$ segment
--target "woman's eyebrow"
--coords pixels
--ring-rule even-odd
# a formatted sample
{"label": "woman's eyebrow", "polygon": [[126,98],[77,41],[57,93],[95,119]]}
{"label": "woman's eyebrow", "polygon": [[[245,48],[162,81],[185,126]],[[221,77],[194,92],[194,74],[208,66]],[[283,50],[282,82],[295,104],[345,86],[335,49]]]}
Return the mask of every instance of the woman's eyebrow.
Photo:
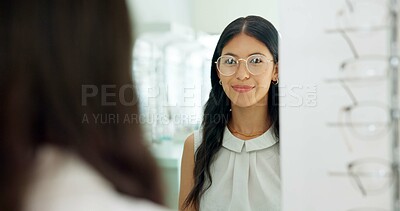
{"label": "woman's eyebrow", "polygon": [[[258,52],[254,52],[256,53],[252,53],[247,56],[257,55],[261,55],[266,56],[265,54]],[[237,57],[239,56],[233,53],[228,52],[228,53],[223,54],[223,55],[227,55],[235,57]]]}
{"label": "woman's eyebrow", "polygon": [[230,53],[229,52],[222,55],[234,56],[232,57],[238,57],[236,54]]}
{"label": "woman's eyebrow", "polygon": [[255,52],[257,53],[253,53],[247,56],[256,55],[261,55],[266,56],[266,55],[260,52]]}

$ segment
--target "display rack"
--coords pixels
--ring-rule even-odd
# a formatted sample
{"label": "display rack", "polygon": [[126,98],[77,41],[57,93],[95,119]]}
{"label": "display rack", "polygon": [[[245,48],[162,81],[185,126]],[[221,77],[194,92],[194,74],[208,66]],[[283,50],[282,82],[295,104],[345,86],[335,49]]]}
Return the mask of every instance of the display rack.
{"label": "display rack", "polygon": [[390,94],[391,112],[390,112],[392,131],[392,138],[391,142],[392,150],[392,169],[393,171],[392,210],[396,211],[400,211],[400,195],[399,158],[399,121],[400,117],[399,106],[399,95],[398,88],[399,90],[398,77],[399,72],[398,39],[398,13],[399,9],[398,0],[390,0],[389,6],[390,16],[390,34],[389,49],[390,53],[389,58],[389,64],[390,68],[389,75],[391,80],[389,84],[390,84]]}

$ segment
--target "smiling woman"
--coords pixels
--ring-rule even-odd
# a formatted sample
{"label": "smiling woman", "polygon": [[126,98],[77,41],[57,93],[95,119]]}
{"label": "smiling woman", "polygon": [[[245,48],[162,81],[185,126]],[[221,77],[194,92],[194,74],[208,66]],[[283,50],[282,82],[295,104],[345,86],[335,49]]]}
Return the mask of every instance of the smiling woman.
{"label": "smiling woman", "polygon": [[[181,185],[179,202],[181,210],[268,210],[277,211],[281,210],[281,198],[279,152],[279,113],[278,90],[278,34],[276,29],[269,21],[257,16],[249,16],[244,18],[238,18],[226,27],[219,40],[213,55],[211,71],[211,79],[212,89],[205,107],[204,116],[201,129],[186,138],[182,160]],[[220,121],[213,121],[210,116],[221,115]]]}

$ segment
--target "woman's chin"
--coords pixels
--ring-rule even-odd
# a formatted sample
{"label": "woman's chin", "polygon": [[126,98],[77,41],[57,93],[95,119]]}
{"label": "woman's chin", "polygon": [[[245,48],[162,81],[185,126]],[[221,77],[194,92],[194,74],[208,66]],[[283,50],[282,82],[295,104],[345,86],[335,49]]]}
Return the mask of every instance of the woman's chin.
{"label": "woman's chin", "polygon": [[231,101],[234,105],[239,107],[243,107],[243,108],[252,106],[256,104],[257,104],[257,102],[255,98],[253,97],[254,98],[242,97],[241,96],[237,97],[234,101]]}
{"label": "woman's chin", "polygon": [[241,94],[237,95],[230,97],[231,103],[235,105],[236,106],[244,108],[248,107],[257,106],[266,106],[267,104],[266,97],[261,97],[261,99],[257,99],[256,96],[252,95],[246,95]]}

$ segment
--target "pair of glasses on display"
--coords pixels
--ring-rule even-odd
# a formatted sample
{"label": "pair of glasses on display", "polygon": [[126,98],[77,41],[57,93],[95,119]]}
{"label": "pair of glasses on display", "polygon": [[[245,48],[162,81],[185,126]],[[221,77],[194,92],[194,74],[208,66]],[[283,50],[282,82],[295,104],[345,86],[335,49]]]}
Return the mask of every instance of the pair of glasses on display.
{"label": "pair of glasses on display", "polygon": [[[338,33],[343,37],[350,49],[353,57],[345,60],[339,64],[339,77],[334,79],[327,79],[326,82],[333,83],[331,82],[339,83],[351,100],[350,104],[341,108],[338,113],[338,122],[328,123],[328,126],[340,127],[346,145],[351,152],[353,150],[349,140],[354,138],[364,141],[369,141],[380,140],[390,131],[390,123],[389,108],[386,104],[375,99],[363,101],[357,100],[351,87],[352,83],[367,84],[367,88],[371,88],[371,84],[376,82],[387,81],[388,77],[388,56],[377,54],[366,54],[360,55],[357,49],[362,46],[356,44],[357,35],[362,34],[364,38],[375,33],[388,31],[388,6],[386,0],[346,0],[343,9],[339,10],[337,14],[338,28],[325,31],[328,33]],[[331,176],[344,176],[348,177],[356,190],[363,196],[368,196],[384,192],[389,190],[394,178],[391,163],[381,158],[362,158],[348,163],[345,172],[327,172]],[[349,209],[346,211],[385,211],[386,209],[371,207],[361,207]],[[380,40],[370,40],[371,44],[379,46],[379,42],[385,45],[384,39]]]}
{"label": "pair of glasses on display", "polygon": [[[367,196],[379,194],[389,190],[393,183],[394,176],[392,170],[391,163],[385,160],[378,158],[365,158],[350,162],[347,166],[346,172],[329,172],[329,176],[344,176],[349,177],[350,181],[357,192],[361,193],[363,196]],[[353,208],[346,211],[388,211],[387,209],[371,207],[360,207],[358,208]]]}
{"label": "pair of glasses on display", "polygon": [[236,58],[235,56],[231,55],[224,55],[218,58],[216,62],[215,62],[218,70],[221,75],[226,76],[230,76],[236,73],[236,72],[239,68],[240,64],[240,60],[241,61],[245,62],[246,67],[249,72],[253,75],[259,75],[267,71],[269,67],[269,65],[273,65],[274,61],[273,59],[269,59],[265,56],[260,54],[254,54],[256,55],[252,55],[245,59],[241,58]]}
{"label": "pair of glasses on display", "polygon": [[387,137],[390,129],[390,122],[389,107],[385,104],[379,101],[369,100],[371,101],[358,101],[354,94],[344,80],[335,79],[344,89],[351,100],[351,104],[341,107],[338,113],[338,122],[331,122],[327,123],[327,126],[332,127],[339,127],[342,134],[343,141],[344,141],[347,148],[350,152],[354,152],[352,143],[356,140],[363,142],[379,141]]}
{"label": "pair of glasses on display", "polygon": [[[387,2],[386,0],[346,0],[344,8],[338,11],[337,16],[337,28],[325,31],[328,33],[340,33],[348,45],[353,55],[353,57],[341,63],[340,71],[347,76],[346,80],[353,81],[368,79],[372,80],[383,79],[387,77],[388,56],[372,54],[372,55],[361,55],[357,52],[357,48],[350,35],[353,34],[361,34],[368,39],[371,34],[388,30],[389,16]],[[370,45],[377,44],[376,40],[370,40]],[[381,42],[381,45],[385,45],[386,43]]]}
{"label": "pair of glasses on display", "polygon": [[351,182],[357,191],[364,196],[374,195],[387,191],[393,182],[393,173],[391,165],[388,161],[378,158],[365,158],[357,160],[348,163],[347,167],[346,172],[329,172],[329,176],[346,176],[350,178]]}

